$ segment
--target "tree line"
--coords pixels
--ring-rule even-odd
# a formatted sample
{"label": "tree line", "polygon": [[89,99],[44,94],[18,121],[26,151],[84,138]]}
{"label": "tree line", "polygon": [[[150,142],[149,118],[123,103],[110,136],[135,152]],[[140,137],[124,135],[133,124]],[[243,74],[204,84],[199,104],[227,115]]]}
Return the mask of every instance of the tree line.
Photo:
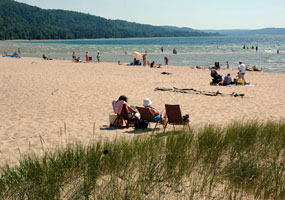
{"label": "tree line", "polygon": [[193,31],[176,30],[174,29],[161,27],[128,22],[121,20],[110,20],[100,17],[72,11],[56,10],[48,10],[13,1],[14,0],[0,0],[0,39],[5,40],[28,39],[26,40],[39,39],[84,39],[107,38],[121,38],[144,37],[177,37],[200,36],[207,36],[212,34],[193,30]]}

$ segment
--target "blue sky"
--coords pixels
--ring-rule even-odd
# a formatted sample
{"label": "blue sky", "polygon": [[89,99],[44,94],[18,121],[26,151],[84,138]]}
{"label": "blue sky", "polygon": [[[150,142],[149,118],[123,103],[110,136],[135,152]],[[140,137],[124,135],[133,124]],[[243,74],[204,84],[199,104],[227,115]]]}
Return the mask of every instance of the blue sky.
{"label": "blue sky", "polygon": [[182,27],[188,27],[196,29],[255,29],[271,27],[285,28],[285,14],[284,10],[285,6],[285,0],[139,0],[66,0],[16,0],[16,1],[25,3],[47,9],[60,9],[77,11],[103,17],[109,19],[118,19],[145,24],[158,25],[170,25]]}

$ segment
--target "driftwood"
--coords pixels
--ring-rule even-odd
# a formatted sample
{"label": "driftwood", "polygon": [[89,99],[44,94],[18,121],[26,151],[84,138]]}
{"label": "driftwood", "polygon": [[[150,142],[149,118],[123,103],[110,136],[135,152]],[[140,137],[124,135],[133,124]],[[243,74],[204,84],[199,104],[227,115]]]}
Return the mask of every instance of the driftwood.
{"label": "driftwood", "polygon": [[234,92],[230,94],[224,94],[218,91],[214,92],[204,91],[200,91],[193,88],[175,88],[177,87],[169,88],[160,88],[158,87],[153,90],[155,91],[169,91],[181,93],[186,93],[199,94],[207,96],[226,96],[239,97],[243,98],[245,95],[243,94],[239,94]]}

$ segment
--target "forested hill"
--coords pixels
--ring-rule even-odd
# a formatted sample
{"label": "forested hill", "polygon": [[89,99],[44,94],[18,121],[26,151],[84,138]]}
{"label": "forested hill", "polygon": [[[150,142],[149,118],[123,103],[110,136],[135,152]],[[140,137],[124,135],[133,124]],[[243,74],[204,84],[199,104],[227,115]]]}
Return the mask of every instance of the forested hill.
{"label": "forested hill", "polygon": [[178,30],[161,27],[128,22],[120,20],[109,20],[104,18],[81,13],[77,12],[60,10],[47,10],[10,0],[0,0],[0,40],[29,39],[80,39],[87,38],[85,39],[100,38],[121,38],[144,37],[173,37],[196,36],[202,36],[215,35],[213,34],[194,30],[192,31]]}

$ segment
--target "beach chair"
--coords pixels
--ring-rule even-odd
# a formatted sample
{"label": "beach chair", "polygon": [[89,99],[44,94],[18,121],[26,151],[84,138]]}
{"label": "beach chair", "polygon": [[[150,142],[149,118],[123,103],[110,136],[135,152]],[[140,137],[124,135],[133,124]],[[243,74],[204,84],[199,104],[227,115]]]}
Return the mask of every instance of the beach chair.
{"label": "beach chair", "polygon": [[[122,101],[113,101],[112,103],[114,111],[117,115],[117,116],[113,124],[116,126],[120,120],[123,120],[125,123],[127,127],[131,126],[135,126],[134,125],[136,121],[138,119],[134,117],[130,117],[130,115],[126,107],[126,104]],[[116,104],[122,104],[118,106],[121,106],[121,109],[115,109]]]}
{"label": "beach chair", "polygon": [[185,122],[183,119],[180,108],[179,104],[175,105],[166,104],[165,107],[168,120],[164,128],[164,133],[167,126],[167,124],[172,124],[175,131],[175,126],[173,125],[183,125],[183,129],[186,127],[184,126],[188,126],[188,127],[190,131],[190,127],[189,122]]}
{"label": "beach chair", "polygon": [[153,115],[149,109],[150,108],[140,107],[136,107],[139,113],[140,113],[141,119],[142,119],[148,122],[149,126],[150,124],[150,122],[156,123],[155,128],[154,127],[153,132],[156,128],[159,122],[160,121],[155,120],[154,116]]}

